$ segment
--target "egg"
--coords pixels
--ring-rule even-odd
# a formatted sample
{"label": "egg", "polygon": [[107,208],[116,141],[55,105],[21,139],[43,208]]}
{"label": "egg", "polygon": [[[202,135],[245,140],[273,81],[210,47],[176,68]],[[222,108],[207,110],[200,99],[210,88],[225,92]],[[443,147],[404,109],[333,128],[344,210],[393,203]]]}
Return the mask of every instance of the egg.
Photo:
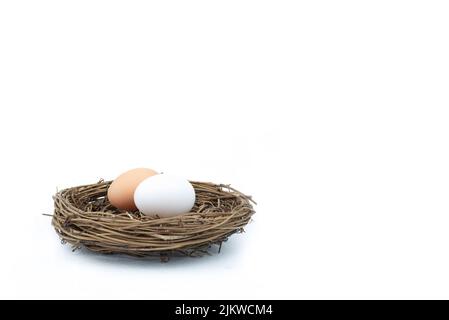
{"label": "egg", "polygon": [[135,190],[139,184],[147,178],[158,174],[157,172],[151,169],[145,168],[137,168],[128,171],[122,174],[115,179],[112,183],[108,189],[107,193],[107,197],[110,203],[117,208],[124,210],[133,211],[138,210],[134,202],[134,194]]}
{"label": "egg", "polygon": [[136,189],[134,193],[134,201],[140,212],[149,215],[157,215],[160,217],[169,217],[189,212],[195,204],[195,190],[188,180],[179,177],[162,174],[158,174],[150,177],[141,182]]}

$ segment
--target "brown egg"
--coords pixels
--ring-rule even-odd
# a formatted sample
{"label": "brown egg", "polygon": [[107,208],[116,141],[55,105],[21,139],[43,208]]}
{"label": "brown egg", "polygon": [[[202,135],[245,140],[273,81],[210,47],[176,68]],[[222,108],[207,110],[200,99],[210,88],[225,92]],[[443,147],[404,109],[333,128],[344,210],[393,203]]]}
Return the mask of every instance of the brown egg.
{"label": "brown egg", "polygon": [[117,208],[125,210],[132,211],[137,210],[134,201],[134,192],[137,187],[142,181],[151,176],[158,174],[157,172],[151,169],[145,168],[137,168],[128,171],[122,174],[113,181],[108,190],[107,196],[111,204]]}

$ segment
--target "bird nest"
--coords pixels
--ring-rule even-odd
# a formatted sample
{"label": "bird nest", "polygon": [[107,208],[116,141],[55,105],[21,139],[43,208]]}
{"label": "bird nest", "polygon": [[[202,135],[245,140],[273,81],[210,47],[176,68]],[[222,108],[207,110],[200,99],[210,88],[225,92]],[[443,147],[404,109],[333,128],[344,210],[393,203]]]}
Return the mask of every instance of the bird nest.
{"label": "bird nest", "polygon": [[196,202],[191,212],[183,215],[165,218],[145,215],[137,211],[132,212],[120,210],[112,206],[106,196],[108,188],[112,181],[105,182],[101,180],[98,183],[70,188],[57,192],[54,198],[54,211],[52,223],[62,242],[71,244],[74,250],[84,247],[95,252],[108,254],[117,253],[141,257],[146,256],[159,256],[163,262],[168,260],[169,256],[176,255],[198,256],[208,254],[213,245],[218,245],[220,251],[222,243],[228,239],[232,234],[242,232],[244,227],[250,220],[254,212],[251,197],[245,195],[228,185],[199,182],[191,182],[196,192]]}

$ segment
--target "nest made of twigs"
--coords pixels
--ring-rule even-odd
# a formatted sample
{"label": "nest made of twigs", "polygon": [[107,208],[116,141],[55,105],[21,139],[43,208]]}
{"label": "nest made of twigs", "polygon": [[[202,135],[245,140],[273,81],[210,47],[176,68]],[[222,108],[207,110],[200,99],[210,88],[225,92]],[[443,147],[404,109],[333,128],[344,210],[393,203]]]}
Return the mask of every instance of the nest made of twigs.
{"label": "nest made of twigs", "polygon": [[222,242],[227,240],[232,234],[243,231],[243,227],[248,223],[255,212],[252,206],[252,199],[227,185],[201,182],[191,182],[195,190],[196,196],[196,202],[191,212],[186,214],[167,218],[144,215],[138,211],[130,212],[117,209],[110,204],[106,196],[108,188],[112,181],[105,182],[101,180],[97,183],[65,189],[56,193],[54,197],[54,211],[52,223],[62,242],[71,244],[74,250],[84,247],[92,251],[103,253],[118,253],[136,256],[158,256],[163,260],[167,260],[170,255],[179,254],[193,256],[207,254],[212,245],[218,245],[220,249]]}

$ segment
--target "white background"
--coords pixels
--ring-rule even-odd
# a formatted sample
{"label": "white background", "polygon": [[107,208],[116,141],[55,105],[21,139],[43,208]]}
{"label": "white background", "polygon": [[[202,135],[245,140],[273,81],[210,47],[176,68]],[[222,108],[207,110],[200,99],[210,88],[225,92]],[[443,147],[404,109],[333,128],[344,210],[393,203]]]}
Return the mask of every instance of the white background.
{"label": "white background", "polygon": [[[0,1],[0,215],[0,298],[131,298],[154,299],[241,298],[289,299],[342,298],[449,298],[449,4],[445,1],[94,1]],[[192,179],[228,183],[258,200],[257,213],[245,234],[233,236],[223,247],[221,254],[199,259],[172,260],[168,263],[88,254],[83,251],[72,253],[68,246],[62,246],[44,213],[53,213],[52,195],[61,188],[113,178],[124,171],[141,165]]]}

